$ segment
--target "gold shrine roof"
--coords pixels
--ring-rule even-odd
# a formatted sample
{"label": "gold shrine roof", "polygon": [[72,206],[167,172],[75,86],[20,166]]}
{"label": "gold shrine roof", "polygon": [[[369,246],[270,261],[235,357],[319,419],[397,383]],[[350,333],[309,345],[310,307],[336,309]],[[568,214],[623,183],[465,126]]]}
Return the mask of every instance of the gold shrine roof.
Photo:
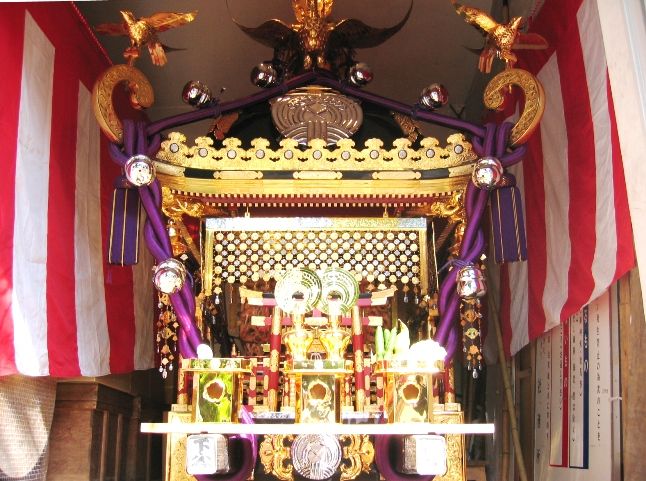
{"label": "gold shrine roof", "polygon": [[255,138],[246,149],[239,138],[226,138],[218,148],[210,137],[199,137],[189,146],[184,135],[175,131],[167,137],[157,155],[156,167],[163,184],[176,192],[192,195],[275,196],[321,195],[386,197],[448,194],[464,188],[477,158],[472,146],[461,133],[449,135],[444,147],[436,138],[426,137],[414,146],[409,139],[396,139],[391,146],[385,147],[381,139],[369,139],[361,149],[352,139],[343,139],[330,149],[322,139],[312,139],[305,148],[293,139],[281,139],[279,148],[271,148],[269,139]]}

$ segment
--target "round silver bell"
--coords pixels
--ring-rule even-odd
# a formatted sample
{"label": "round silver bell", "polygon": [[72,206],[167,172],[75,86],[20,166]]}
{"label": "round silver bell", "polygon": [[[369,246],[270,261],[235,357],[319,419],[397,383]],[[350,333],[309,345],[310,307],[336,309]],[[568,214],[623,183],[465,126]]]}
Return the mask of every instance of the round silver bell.
{"label": "round silver bell", "polygon": [[484,274],[480,268],[472,264],[468,264],[458,270],[457,277],[457,293],[461,298],[468,299],[483,297],[487,293],[486,280]]}
{"label": "round silver bell", "polygon": [[206,85],[199,81],[195,80],[191,80],[185,84],[182,93],[182,100],[187,104],[197,108],[201,108],[207,106],[214,99],[211,91]]}
{"label": "round silver bell", "polygon": [[362,87],[366,85],[372,81],[374,77],[373,72],[371,68],[368,64],[362,62],[358,62],[353,65],[349,70],[349,80],[354,86],[358,87]]}
{"label": "round silver bell", "polygon": [[419,99],[419,104],[424,108],[431,110],[436,110],[448,103],[449,97],[447,89],[442,85],[438,83],[434,83],[423,89]]}
{"label": "round silver bell", "polygon": [[479,159],[474,168],[472,174],[472,180],[476,187],[486,190],[493,190],[502,183],[504,172],[504,168],[499,160],[494,157],[484,157]]}
{"label": "round silver bell", "polygon": [[262,62],[254,67],[251,72],[251,82],[256,86],[262,88],[269,88],[274,87],[280,84],[282,80],[282,77],[279,69],[271,62]]}
{"label": "round silver bell", "polygon": [[187,274],[186,269],[182,262],[172,257],[161,262],[155,267],[153,277],[153,282],[156,288],[161,292],[165,294],[173,294],[177,292],[183,287]]}
{"label": "round silver bell", "polygon": [[149,185],[155,180],[155,169],[154,164],[150,158],[144,155],[134,155],[127,160],[124,166],[124,171],[127,181],[135,186],[140,187],[145,185]]}

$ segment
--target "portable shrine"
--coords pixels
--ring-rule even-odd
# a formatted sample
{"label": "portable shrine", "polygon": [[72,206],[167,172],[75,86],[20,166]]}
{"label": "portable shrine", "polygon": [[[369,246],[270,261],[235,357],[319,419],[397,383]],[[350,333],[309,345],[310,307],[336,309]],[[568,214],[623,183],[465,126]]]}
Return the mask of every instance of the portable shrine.
{"label": "portable shrine", "polygon": [[[167,434],[166,480],[209,479],[236,481],[247,479],[361,479],[465,481],[465,434],[492,435],[493,424],[465,424],[462,408],[455,400],[452,360],[464,347],[465,362],[476,377],[482,364],[480,340],[481,298],[486,292],[481,260],[485,245],[482,220],[486,203],[491,199],[496,252],[507,259],[525,256],[522,221],[513,180],[504,169],[522,158],[525,142],[540,121],[544,104],[542,86],[530,73],[510,67],[492,79],[483,93],[486,107],[499,108],[512,85],[524,93],[525,107],[516,123],[478,125],[434,112],[448,101],[445,87],[435,83],[424,90],[417,105],[410,106],[360,89],[372,79],[372,70],[354,58],[356,48],[377,47],[404,26],[410,13],[390,28],[372,28],[357,20],[331,21],[333,0],[292,1],[296,21],[291,26],[274,20],[255,28],[240,25],[242,32],[274,49],[274,58],[255,67],[251,79],[263,91],[246,98],[221,103],[200,81],[188,82],[182,96],[195,110],[149,123],[119,119],[112,103],[112,92],[123,83],[129,86],[133,102],[142,108],[151,105],[154,91],[144,75],[131,64],[108,68],[94,87],[94,105],[98,121],[111,141],[112,158],[124,167],[124,177],[115,189],[109,259],[123,264],[136,257],[139,202],[147,213],[144,241],[158,262],[153,276],[167,324],[177,324],[177,354],[162,340],[160,371],[170,373],[179,357],[178,395],[166,423],[144,423],[142,431]],[[180,127],[204,119],[214,119],[211,130],[190,141]],[[452,130],[444,141],[421,134],[419,123],[435,124]],[[230,333],[234,330],[239,342],[233,348]]]}

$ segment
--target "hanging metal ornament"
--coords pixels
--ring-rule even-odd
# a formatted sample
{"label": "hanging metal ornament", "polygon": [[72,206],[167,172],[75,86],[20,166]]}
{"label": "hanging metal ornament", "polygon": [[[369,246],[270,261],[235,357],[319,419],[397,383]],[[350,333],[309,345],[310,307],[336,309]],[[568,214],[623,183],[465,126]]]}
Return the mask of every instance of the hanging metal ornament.
{"label": "hanging metal ornament", "polygon": [[156,337],[157,351],[160,357],[159,370],[164,380],[168,375],[168,373],[174,369],[174,363],[177,346],[177,331],[179,324],[167,294],[158,293],[158,307],[159,313],[156,325],[157,331]]}
{"label": "hanging metal ornament", "polygon": [[462,340],[463,342],[463,348],[467,369],[472,371],[473,378],[477,378],[483,366],[482,344],[481,331],[481,321],[482,317],[481,310],[481,304],[479,299],[465,299],[461,302],[460,309],[460,318],[463,334]]}
{"label": "hanging metal ornament", "polygon": [[358,62],[353,65],[349,70],[348,74],[349,80],[354,86],[358,87],[362,87],[368,84],[373,80],[374,76],[373,72],[371,68],[368,64],[362,62]]}
{"label": "hanging metal ornament", "polygon": [[161,262],[154,268],[153,281],[156,288],[161,292],[165,294],[173,294],[177,292],[183,287],[187,274],[186,269],[182,262],[172,257]]}
{"label": "hanging metal ornament", "polygon": [[251,82],[256,86],[262,88],[270,88],[279,85],[282,81],[282,69],[271,62],[262,62],[254,67],[251,72]]}
{"label": "hanging metal ornament", "polygon": [[139,187],[146,185],[150,185],[155,179],[155,169],[154,164],[150,158],[144,155],[134,155],[127,160],[124,166],[124,173],[128,182],[133,185]]}
{"label": "hanging metal ornament", "polygon": [[474,168],[472,174],[472,180],[476,187],[486,190],[493,190],[503,182],[504,168],[499,160],[494,157],[484,157],[479,159]]}
{"label": "hanging metal ornament", "polygon": [[423,107],[430,110],[435,110],[444,106],[448,103],[449,97],[447,89],[442,85],[438,83],[434,83],[423,89],[419,99],[419,104]]}
{"label": "hanging metal ornament", "polygon": [[459,269],[457,273],[457,292],[460,297],[466,299],[470,299],[482,297],[486,294],[487,290],[486,285],[486,280],[484,274],[480,268],[472,264],[467,264],[467,265]]}
{"label": "hanging metal ornament", "polygon": [[202,108],[211,104],[214,99],[211,91],[208,86],[199,81],[191,80],[185,84],[182,93],[182,100],[187,104],[197,108]]}

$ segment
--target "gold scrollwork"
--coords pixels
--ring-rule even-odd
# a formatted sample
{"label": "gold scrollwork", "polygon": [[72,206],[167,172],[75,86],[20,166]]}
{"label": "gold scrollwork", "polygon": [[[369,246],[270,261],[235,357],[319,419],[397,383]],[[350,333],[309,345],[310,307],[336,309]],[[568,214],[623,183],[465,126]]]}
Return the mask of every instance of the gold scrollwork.
{"label": "gold scrollwork", "polygon": [[291,443],[294,439],[294,435],[265,435],[263,440],[260,445],[259,450],[260,459],[266,474],[271,474],[282,481],[292,481],[294,478],[291,460],[290,445],[285,446],[285,441]]}
{"label": "gold scrollwork", "polygon": [[[466,478],[466,460],[464,454],[464,435],[458,434],[446,434],[447,448],[447,458],[448,462],[447,471],[444,475],[435,478],[436,481],[464,481]],[[464,422],[464,412],[445,412],[443,413],[433,413],[433,422],[440,424],[459,424]]]}
{"label": "gold scrollwork", "polygon": [[118,117],[113,104],[113,96],[114,90],[120,83],[126,83],[130,93],[130,102],[133,107],[138,109],[150,107],[154,101],[154,92],[152,86],[144,74],[138,69],[132,66],[121,64],[109,68],[99,76],[93,88],[92,95],[92,100],[95,116],[102,131],[112,142],[122,142],[123,128],[121,121]]}
{"label": "gold scrollwork", "polygon": [[530,73],[521,69],[508,69],[495,76],[486,87],[484,94],[484,103],[487,108],[497,110],[502,109],[505,99],[505,92],[513,85],[518,86],[523,92],[525,99],[525,107],[518,121],[512,129],[510,137],[511,145],[516,146],[525,143],[537,127],[542,117],[545,107],[545,94],[541,83]]}
{"label": "gold scrollwork", "polygon": [[370,466],[373,462],[375,453],[373,444],[370,440],[368,435],[340,435],[339,439],[343,446],[343,460],[340,468],[341,472],[340,481],[346,481],[355,479],[362,471],[366,473],[370,473]]}

